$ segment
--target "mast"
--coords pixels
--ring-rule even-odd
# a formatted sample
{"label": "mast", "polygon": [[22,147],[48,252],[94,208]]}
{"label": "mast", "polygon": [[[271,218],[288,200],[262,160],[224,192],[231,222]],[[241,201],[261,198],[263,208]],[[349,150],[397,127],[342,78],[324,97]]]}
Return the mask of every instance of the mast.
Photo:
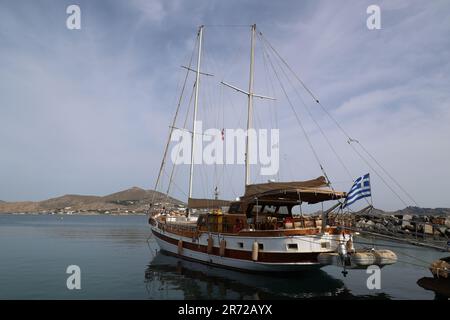
{"label": "mast", "polygon": [[248,101],[248,106],[247,129],[246,143],[245,166],[245,185],[250,185],[250,176],[249,155],[249,149],[250,151],[249,145],[250,141],[249,136],[249,129],[252,128],[252,124],[253,102],[253,93],[254,71],[254,43],[256,27],[256,23],[251,26],[251,40],[250,63],[250,74],[249,78]]}
{"label": "mast", "polygon": [[194,163],[195,142],[196,130],[196,122],[198,106],[199,85],[200,79],[200,75],[201,55],[202,45],[203,29],[203,25],[199,27],[198,35],[199,39],[198,46],[197,68],[196,72],[195,93],[194,104],[193,125],[191,151],[190,175],[189,178],[189,198],[192,198],[193,181]]}
{"label": "mast", "polygon": [[237,87],[223,81],[220,83],[232,89],[244,94],[248,96],[248,105],[247,128],[246,144],[245,157],[245,184],[246,186],[250,184],[250,166],[249,153],[250,149],[249,144],[250,144],[249,133],[249,129],[251,129],[253,125],[252,123],[253,111],[253,97],[256,97],[262,99],[276,100],[275,98],[253,93],[254,75],[254,54],[255,44],[256,28],[256,24],[251,25],[251,40],[250,63],[250,68],[249,87],[248,91],[243,90]]}

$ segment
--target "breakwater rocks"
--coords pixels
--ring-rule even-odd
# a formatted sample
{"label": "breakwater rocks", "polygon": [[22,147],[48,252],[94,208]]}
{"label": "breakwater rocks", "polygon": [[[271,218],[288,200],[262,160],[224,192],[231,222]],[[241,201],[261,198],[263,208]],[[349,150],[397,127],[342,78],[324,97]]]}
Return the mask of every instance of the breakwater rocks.
{"label": "breakwater rocks", "polygon": [[384,232],[405,234],[405,235],[417,233],[422,236],[426,235],[438,237],[450,237],[450,218],[407,215],[401,216],[391,216],[381,217],[367,216],[357,217],[355,223],[355,227],[380,232]]}
{"label": "breakwater rocks", "polygon": [[[397,212],[391,213],[375,209],[360,213],[335,215],[330,217],[337,223],[344,226],[354,228],[358,230],[366,231],[405,238],[444,242],[445,240],[445,246],[450,238],[450,214],[446,212],[449,209],[428,209],[432,211],[440,211],[438,215],[417,214]],[[420,210],[422,214],[426,209],[411,207],[415,210]],[[410,207],[400,211],[412,211]]]}

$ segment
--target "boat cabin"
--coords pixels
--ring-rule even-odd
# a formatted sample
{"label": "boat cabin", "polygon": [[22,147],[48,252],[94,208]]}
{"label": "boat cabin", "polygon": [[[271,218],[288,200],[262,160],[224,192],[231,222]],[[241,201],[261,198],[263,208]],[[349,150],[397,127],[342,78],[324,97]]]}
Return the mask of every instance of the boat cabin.
{"label": "boat cabin", "polygon": [[237,201],[230,202],[223,200],[201,199],[189,199],[189,207],[199,209],[211,209],[206,213],[200,214],[197,223],[199,230],[207,232],[236,233],[245,230],[277,230],[311,228],[322,228],[322,222],[321,217],[303,217],[301,207],[303,203],[312,204],[330,200],[335,200],[346,197],[344,192],[337,192],[328,188],[323,188],[326,184],[324,176],[317,179],[303,182],[295,182],[279,183],[271,182],[264,184],[250,185],[246,187],[245,195]]}

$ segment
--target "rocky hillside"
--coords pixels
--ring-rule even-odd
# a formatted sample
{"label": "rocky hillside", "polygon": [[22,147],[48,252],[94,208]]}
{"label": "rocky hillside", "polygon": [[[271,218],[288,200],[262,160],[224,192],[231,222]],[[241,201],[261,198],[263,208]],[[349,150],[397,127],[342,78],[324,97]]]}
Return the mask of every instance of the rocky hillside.
{"label": "rocky hillside", "polygon": [[431,216],[450,216],[450,208],[426,208],[414,207],[410,206],[400,210],[398,210],[394,212],[389,212],[389,214],[396,215],[404,215]]}
{"label": "rocky hillside", "polygon": [[0,213],[93,213],[141,213],[146,211],[154,196],[155,202],[166,202],[175,205],[184,205],[181,201],[170,197],[168,198],[163,194],[159,192],[151,190],[146,190],[136,187],[108,195],[102,196],[67,195],[38,202],[8,202],[0,201]]}

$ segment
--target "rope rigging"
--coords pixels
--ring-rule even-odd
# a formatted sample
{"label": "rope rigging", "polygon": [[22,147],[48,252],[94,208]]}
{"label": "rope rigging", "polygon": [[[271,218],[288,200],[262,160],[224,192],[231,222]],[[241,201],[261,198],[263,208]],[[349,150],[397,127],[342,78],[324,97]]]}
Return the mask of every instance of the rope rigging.
{"label": "rope rigging", "polygon": [[288,95],[286,90],[272,61],[267,53],[267,51],[265,51],[268,60],[270,65],[272,68],[286,99],[299,125],[308,144],[320,168],[328,183],[331,185],[331,183],[318,155],[315,149],[305,128],[302,121],[297,112],[291,100]]}
{"label": "rope rigging", "polygon": [[356,148],[352,145],[350,140],[349,139],[348,143],[356,154],[363,160],[366,164],[381,180],[393,193],[395,195],[396,195],[399,200],[406,206],[408,206],[407,204],[399,194],[392,188],[378,172],[360,153],[360,152],[356,150]]}
{"label": "rope rigging", "polygon": [[[176,165],[177,159],[178,161],[179,152],[177,152],[176,155],[176,161],[172,164],[171,175],[170,173],[169,183],[166,191],[166,195],[168,196],[170,192],[171,183],[172,183],[175,173]],[[188,107],[184,121],[183,126],[183,128],[185,128],[187,124],[188,118],[191,108],[193,98],[195,90],[195,81],[194,83],[188,105]]]}
{"label": "rope rigging", "polygon": [[[274,82],[272,78],[270,73],[267,71],[269,70],[264,52],[264,50],[261,50],[261,54],[263,62],[264,70],[266,71],[265,73],[265,77],[266,87],[269,88],[268,83],[270,83],[270,89],[266,90],[269,91],[271,96],[275,96],[275,90],[273,82]],[[269,100],[269,104],[271,109],[271,114],[275,115],[274,116],[274,122],[272,122],[272,118],[270,118],[271,122],[271,127],[274,128],[279,128],[278,113],[276,103],[278,102],[275,100]],[[278,170],[277,175],[277,180],[280,181],[280,170]],[[257,43],[262,45],[262,41]]]}
{"label": "rope rigging", "polygon": [[[284,96],[319,167],[329,186],[334,193],[334,186],[327,173],[317,150],[310,137],[315,137],[307,125],[306,128],[301,108],[296,108],[297,101],[290,98],[288,91],[292,96],[292,89],[316,127],[349,177],[354,182],[353,176],[344,161],[316,118],[310,108],[314,108],[312,103],[307,104],[302,95],[303,90],[293,82],[297,81],[312,99],[333,122],[346,138],[349,146],[359,157],[380,179],[401,202],[407,207],[407,204],[397,191],[389,185],[384,176],[388,177],[405,195],[417,205],[414,199],[392,176],[358,140],[352,139],[349,135],[319,100],[269,42],[259,30],[256,34],[260,42],[264,68],[272,70]],[[166,171],[166,158],[173,131],[178,120],[180,108],[184,101],[184,96],[190,71],[196,71],[191,68],[195,51],[200,45],[198,35],[189,62],[174,116],[169,132],[168,140],[164,152],[155,186],[156,191],[159,185],[164,185],[164,176],[169,178],[165,196],[168,200],[172,186],[182,193],[186,197],[190,197],[180,186],[175,183],[174,179],[177,172],[176,167],[177,160],[173,162],[170,174]],[[202,116],[211,116],[213,124],[217,129],[220,125],[224,129],[225,109],[222,104],[216,105],[212,102],[218,97],[213,90],[209,91],[208,83],[205,81],[206,89],[202,97]],[[217,170],[217,163],[214,163],[213,175],[214,195],[217,199],[220,180],[225,186],[225,179],[229,179],[229,188],[236,197],[236,193],[233,187],[233,171],[229,175],[225,164],[220,175]],[[205,195],[209,195],[213,190],[207,189],[210,181],[207,170],[202,168],[197,172],[200,177],[201,187]],[[182,128],[186,128],[191,111],[192,102],[196,88],[198,96],[198,77],[193,85]],[[300,216],[303,217],[302,200],[301,193],[297,191]],[[429,263],[422,259],[400,252],[400,254],[423,263]],[[340,204],[337,214],[344,214],[343,202],[337,200]],[[355,244],[376,246],[375,244],[362,241],[354,241]],[[309,240],[305,237],[298,237],[299,240],[316,244],[318,242]],[[410,261],[398,261],[425,268],[428,266],[416,264]],[[275,90],[270,72],[267,72],[274,93]],[[220,93],[219,101],[225,100],[223,89]],[[275,107],[275,124],[278,128],[278,118]],[[257,124],[262,123],[257,113],[255,117]],[[204,58],[205,62],[210,60],[204,49]],[[383,246],[405,248],[404,246],[387,245]],[[156,192],[153,192],[152,204],[154,203]],[[372,163],[362,154],[360,150],[369,157]],[[368,199],[364,198],[368,205],[373,204]],[[213,58],[212,63],[217,67],[217,63]],[[248,96],[253,96],[253,91],[249,91]],[[322,204],[322,217],[324,216],[323,201]],[[198,65],[197,78],[201,68]],[[192,134],[200,134],[193,129]],[[181,155],[176,151],[176,159]],[[194,102],[197,107],[197,95]],[[234,118],[239,114],[235,111]],[[217,113],[217,108],[223,114]],[[231,68],[224,71],[229,73]],[[379,167],[384,175],[380,174]],[[355,147],[359,145],[360,151]],[[256,204],[258,211],[258,198]],[[237,117],[239,123],[241,117]],[[233,110],[235,105],[231,104]],[[279,170],[277,173],[279,181]],[[292,169],[287,165],[288,170]],[[376,170],[373,164],[377,166]]]}
{"label": "rope rigging", "polygon": [[[402,203],[406,206],[408,205],[401,195],[388,183],[387,178],[394,183],[397,189],[417,206],[417,202],[405,189],[359,141],[351,138],[347,131],[342,127],[336,119],[324,106],[319,99],[266,38],[260,30],[257,30],[257,38],[261,48],[264,67],[272,70],[286,100],[317,163],[330,188],[334,191],[334,186],[323,164],[322,160],[313,144],[300,113],[296,109],[294,102],[288,95],[288,88],[284,84],[287,80],[289,89],[293,90],[320,134],[348,176],[354,182],[353,176],[344,161],[318,121],[314,116],[309,106],[293,81],[297,81],[310,97],[331,120],[346,138],[347,143],[358,156],[377,176]],[[189,76],[196,47],[198,47],[199,37],[197,34],[197,40],[194,46],[189,62],[172,124],[158,175],[155,185],[156,191],[161,181],[166,162],[168,148],[173,129],[179,115],[179,110],[182,103],[187,81]],[[226,174],[226,165],[219,174],[215,164],[212,178],[216,187],[227,178],[231,179],[230,175]],[[212,91],[208,91],[204,101],[205,108],[203,112],[212,113],[213,105],[212,100],[218,96]],[[175,174],[175,164],[173,164],[169,179],[166,195],[169,195]],[[208,25],[208,27],[248,27],[248,25]],[[200,172],[204,181],[209,182],[208,172]],[[183,127],[185,128],[191,104],[189,101],[189,107]],[[220,114],[216,114],[215,125],[219,125]],[[271,75],[268,71],[270,83],[274,92]],[[232,68],[225,68],[224,72],[229,73]],[[217,61],[212,59],[213,65],[217,67]],[[205,61],[209,60],[205,49]],[[360,148],[361,152],[356,147]],[[222,121],[223,126],[223,116]]]}
{"label": "rope rigging", "polygon": [[297,89],[292,82],[284,69],[279,63],[279,67],[282,71],[285,77],[289,83],[299,99],[303,105],[309,116],[314,123],[332,151],[350,178],[353,179],[353,176],[348,168],[345,164],[342,159],[339,155],[331,142],[318,122],[312,114],[308,106],[305,102],[300,93]]}
{"label": "rope rigging", "polygon": [[[331,114],[323,105],[318,98],[306,85],[299,77],[286,61],[271,44],[265,37],[260,31],[259,35],[262,40],[275,54],[287,68],[293,76],[301,85],[304,89],[310,96],[315,103],[319,105],[322,110],[334,123],[337,127],[343,134],[346,138],[351,147],[351,142],[356,142],[360,147],[382,171],[387,177],[389,177],[394,184],[417,206],[418,206],[417,202],[414,199],[400,184],[375,158],[359,141],[351,138],[347,132]],[[387,182],[368,162],[352,145],[352,148],[365,163],[369,166],[380,179],[397,197],[403,204],[407,206],[407,204],[399,194],[393,190],[393,189]]]}
{"label": "rope rigging", "polygon": [[[182,104],[184,93],[189,75],[190,69],[192,65],[193,57],[194,57],[195,49],[198,43],[198,38],[197,36],[196,46],[195,44],[189,60],[188,69],[187,68],[182,88],[178,101],[174,117],[172,123],[172,124],[169,129],[169,133],[166,145],[164,151],[161,163],[160,168],[155,185],[154,190],[156,191],[158,187],[159,181],[160,183],[161,174],[164,169],[165,163],[170,142],[171,137],[177,120],[181,104]],[[155,194],[154,195],[152,200],[152,204],[154,202]]]}
{"label": "rope rigging", "polygon": [[373,157],[371,153],[369,153],[365,147],[358,141],[355,142],[361,147],[361,148],[382,170],[397,186],[416,206],[419,206],[413,197],[401,186],[393,176],[389,174],[379,162]]}

